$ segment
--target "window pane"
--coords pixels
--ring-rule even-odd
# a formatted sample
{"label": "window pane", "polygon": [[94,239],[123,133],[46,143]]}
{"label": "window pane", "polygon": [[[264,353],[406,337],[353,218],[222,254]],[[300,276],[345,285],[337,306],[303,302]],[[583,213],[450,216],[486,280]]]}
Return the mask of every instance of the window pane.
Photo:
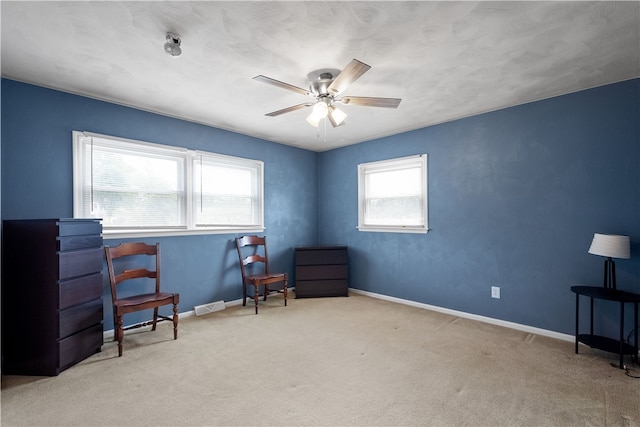
{"label": "window pane", "polygon": [[256,168],[250,168],[222,163],[220,159],[202,157],[194,159],[194,198],[193,202],[196,225],[201,226],[216,224],[221,226],[236,225],[252,225],[258,223],[259,207],[257,173]]}
{"label": "window pane", "polygon": [[103,226],[138,227],[154,227],[185,226],[183,211],[183,192],[184,160],[179,158],[125,151],[115,148],[102,146],[94,142],[93,149],[86,151],[92,174],[88,175],[91,181],[85,186],[86,196],[85,200],[92,206],[92,216],[103,218]]}
{"label": "window pane", "polygon": [[379,198],[382,197],[391,197],[416,195],[420,195],[422,190],[421,175],[421,171],[419,167],[409,169],[367,173],[368,180],[367,197]]}
{"label": "window pane", "polygon": [[394,198],[375,198],[367,199],[365,218],[365,224],[392,225],[423,225],[422,204],[422,197],[396,197]]}

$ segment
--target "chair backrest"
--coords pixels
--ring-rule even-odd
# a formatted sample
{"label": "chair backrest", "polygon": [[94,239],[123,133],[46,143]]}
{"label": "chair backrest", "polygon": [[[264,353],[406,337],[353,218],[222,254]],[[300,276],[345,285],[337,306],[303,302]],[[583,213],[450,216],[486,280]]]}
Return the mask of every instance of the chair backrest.
{"label": "chair backrest", "polygon": [[[269,274],[269,265],[267,247],[266,236],[262,237],[253,235],[236,238],[236,246],[240,263],[243,280],[246,277],[247,267],[262,264],[265,274]],[[248,255],[243,253],[243,248],[249,248]]]}
{"label": "chair backrest", "polygon": [[[114,303],[117,299],[117,286],[123,282],[131,279],[146,278],[155,279],[155,291],[157,294],[160,290],[160,244],[148,245],[144,243],[137,242],[135,243],[124,243],[112,248],[108,246],[104,247],[107,263],[111,288],[112,299]],[[145,263],[145,267],[124,270],[116,274],[114,267],[114,260],[122,258],[139,256],[142,255],[147,255],[155,258],[155,264],[153,267]],[[126,260],[125,267],[130,265],[129,259]],[[132,262],[136,260],[131,258]],[[154,268],[152,271],[148,268]]]}

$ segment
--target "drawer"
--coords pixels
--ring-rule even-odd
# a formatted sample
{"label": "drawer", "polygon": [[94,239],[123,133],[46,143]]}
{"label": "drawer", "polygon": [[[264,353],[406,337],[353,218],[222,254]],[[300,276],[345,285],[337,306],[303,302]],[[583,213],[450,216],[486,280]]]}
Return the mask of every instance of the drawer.
{"label": "drawer", "polygon": [[328,249],[312,250],[297,250],[295,253],[295,259],[296,265],[313,265],[336,264],[348,264],[348,253],[346,248],[344,249],[338,249],[332,250]]}
{"label": "drawer", "polygon": [[295,292],[296,298],[315,297],[346,296],[348,296],[348,280],[317,280],[315,281],[296,281],[295,288]]}
{"label": "drawer", "polygon": [[77,332],[100,323],[103,321],[103,305],[102,298],[100,298],[81,305],[75,306],[59,312],[59,338],[65,338]]}
{"label": "drawer", "polygon": [[75,219],[74,220],[64,221],[65,220],[58,221],[58,235],[62,237],[65,236],[92,235],[99,235],[102,231],[102,224],[97,220],[88,220],[84,221]]}
{"label": "drawer", "polygon": [[300,280],[312,280],[335,279],[348,279],[348,265],[310,265],[308,266],[296,266],[295,270],[296,276],[295,275],[296,282]]}
{"label": "drawer", "polygon": [[102,279],[103,277],[101,273],[96,273],[94,274],[59,282],[59,308],[62,309],[87,302],[101,297],[103,293],[103,286]]}
{"label": "drawer", "polygon": [[58,248],[61,251],[77,250],[82,249],[102,247],[103,238],[98,234],[93,235],[87,235],[73,236],[59,237],[58,240],[59,241]]}
{"label": "drawer", "polygon": [[99,324],[78,333],[60,341],[59,342],[59,371],[63,370],[71,365],[80,361],[91,355],[100,351],[103,341],[103,337],[102,324]]}
{"label": "drawer", "polygon": [[102,271],[103,259],[103,248],[95,248],[80,251],[60,252],[59,255],[59,279],[62,280],[68,278],[90,274]]}

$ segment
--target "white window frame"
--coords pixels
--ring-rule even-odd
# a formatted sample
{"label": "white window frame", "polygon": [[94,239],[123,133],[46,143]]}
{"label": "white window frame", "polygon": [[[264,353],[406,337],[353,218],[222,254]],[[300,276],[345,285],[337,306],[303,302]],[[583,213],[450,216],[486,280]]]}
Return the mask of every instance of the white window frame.
{"label": "white window frame", "polygon": [[[112,143],[122,149],[129,147],[132,151],[152,154],[157,153],[184,161],[184,176],[180,178],[184,184],[184,194],[181,200],[181,210],[184,216],[184,224],[170,227],[113,227],[103,223],[103,238],[127,238],[208,234],[225,234],[259,232],[264,232],[264,165],[263,161],[223,155],[220,154],[146,142],[80,131],[73,131],[73,214],[75,218],[97,218],[99,214],[85,211],[90,204],[84,198],[91,192],[85,190],[87,174],[91,174],[91,165],[86,160],[86,150],[90,150],[88,139],[95,138]],[[222,165],[247,169],[251,170],[256,180],[253,187],[255,203],[253,223],[240,225],[216,224],[200,225],[196,224],[195,205],[197,201],[194,174],[196,166],[202,159]]]}
{"label": "white window frame", "polygon": [[[427,154],[421,154],[412,156],[359,164],[358,167],[358,223],[357,230],[365,232],[384,232],[407,233],[416,233],[425,234],[429,231],[428,224],[428,169]],[[422,223],[418,225],[403,224],[399,222],[395,224],[383,224],[368,222],[366,213],[367,205],[367,175],[382,172],[414,168],[419,167],[421,171],[421,209]]]}

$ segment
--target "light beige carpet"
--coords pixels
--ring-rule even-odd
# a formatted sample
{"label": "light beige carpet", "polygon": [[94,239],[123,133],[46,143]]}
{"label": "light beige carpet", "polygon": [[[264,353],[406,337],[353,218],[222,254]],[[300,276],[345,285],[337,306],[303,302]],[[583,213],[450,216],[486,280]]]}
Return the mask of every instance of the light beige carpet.
{"label": "light beige carpet", "polygon": [[169,323],[163,323],[157,332],[141,332],[125,335],[124,356],[118,359],[116,343],[106,342],[101,352],[53,378],[8,376],[2,378],[2,425],[121,426],[285,425],[290,426],[416,426],[420,425],[453,426],[640,426],[640,381],[609,365],[617,356],[581,347],[581,355],[574,354],[574,344],[359,295],[346,298],[292,299],[285,308],[279,295],[270,298],[255,316],[253,307],[236,306],[204,316],[181,319],[178,340],[173,342]]}

